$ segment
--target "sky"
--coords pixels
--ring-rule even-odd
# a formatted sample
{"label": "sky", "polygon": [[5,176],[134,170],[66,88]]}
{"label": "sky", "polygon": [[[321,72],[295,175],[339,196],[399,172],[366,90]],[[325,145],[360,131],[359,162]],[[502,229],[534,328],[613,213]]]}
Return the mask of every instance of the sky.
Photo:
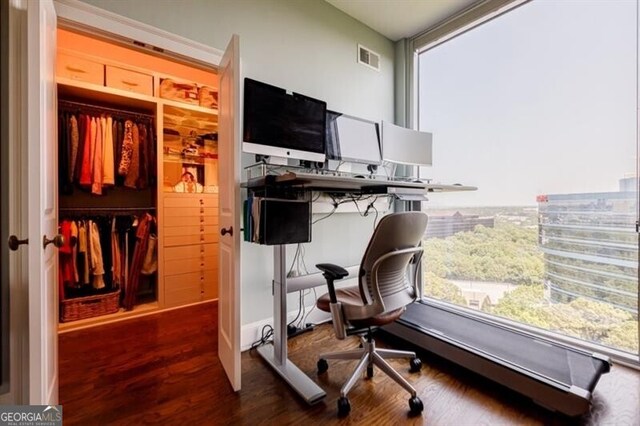
{"label": "sky", "polygon": [[430,208],[442,205],[458,206],[536,205],[536,194],[551,194],[618,191],[618,179],[636,172],[637,144],[637,8],[635,0],[534,0],[456,38],[419,55],[419,129],[433,133],[433,165],[421,175],[443,183],[459,183],[477,186],[480,190],[470,193],[436,194],[430,197]]}

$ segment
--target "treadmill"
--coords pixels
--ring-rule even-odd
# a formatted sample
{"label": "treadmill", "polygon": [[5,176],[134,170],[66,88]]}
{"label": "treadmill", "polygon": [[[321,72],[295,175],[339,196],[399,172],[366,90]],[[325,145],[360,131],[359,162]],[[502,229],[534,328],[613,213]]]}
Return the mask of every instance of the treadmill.
{"label": "treadmill", "polygon": [[495,322],[475,317],[433,301],[421,300],[408,306],[404,315],[396,322],[383,327],[383,331],[451,361],[531,398],[534,402],[550,410],[560,412],[569,416],[579,416],[588,410],[594,389],[601,375],[610,371],[611,363],[609,357],[580,350],[501,325]]}

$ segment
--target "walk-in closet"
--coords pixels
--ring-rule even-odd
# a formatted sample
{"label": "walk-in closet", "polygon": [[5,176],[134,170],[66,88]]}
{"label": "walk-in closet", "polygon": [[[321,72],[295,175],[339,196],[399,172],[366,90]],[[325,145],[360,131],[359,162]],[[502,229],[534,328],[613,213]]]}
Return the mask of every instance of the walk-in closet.
{"label": "walk-in closet", "polygon": [[59,332],[89,327],[190,304],[216,300],[218,295],[218,77],[215,70],[179,62],[132,47],[59,28],[57,32],[56,80],[58,91],[58,206],[60,239],[58,288],[60,313]]}

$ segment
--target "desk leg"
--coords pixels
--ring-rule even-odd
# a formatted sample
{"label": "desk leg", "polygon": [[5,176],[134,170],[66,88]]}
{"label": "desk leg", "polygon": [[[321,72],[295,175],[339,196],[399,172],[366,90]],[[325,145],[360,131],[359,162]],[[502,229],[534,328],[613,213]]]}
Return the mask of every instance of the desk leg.
{"label": "desk leg", "polygon": [[326,393],[292,362],[288,360],[287,335],[287,316],[286,249],[285,245],[274,246],[274,330],[273,343],[259,347],[258,352],[295,391],[310,404],[316,403],[326,396]]}

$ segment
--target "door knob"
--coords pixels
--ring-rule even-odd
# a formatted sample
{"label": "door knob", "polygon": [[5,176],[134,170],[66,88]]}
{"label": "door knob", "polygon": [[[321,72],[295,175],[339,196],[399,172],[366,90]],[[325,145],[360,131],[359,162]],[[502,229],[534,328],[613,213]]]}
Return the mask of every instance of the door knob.
{"label": "door knob", "polygon": [[231,236],[233,236],[233,228],[232,226],[227,229],[226,228],[222,228],[221,231],[220,230],[222,236],[226,236],[224,235],[229,234]]}
{"label": "door knob", "polygon": [[57,248],[59,248],[63,246],[65,241],[63,236],[59,234],[55,236],[54,235],[53,239],[48,239],[46,235],[43,236],[43,248],[46,248],[49,244],[53,243],[53,245]]}
{"label": "door knob", "polygon": [[28,239],[24,239],[22,240],[18,239],[15,235],[11,235],[8,240],[8,245],[10,250],[15,251],[17,251],[20,245],[24,244],[28,244]]}

